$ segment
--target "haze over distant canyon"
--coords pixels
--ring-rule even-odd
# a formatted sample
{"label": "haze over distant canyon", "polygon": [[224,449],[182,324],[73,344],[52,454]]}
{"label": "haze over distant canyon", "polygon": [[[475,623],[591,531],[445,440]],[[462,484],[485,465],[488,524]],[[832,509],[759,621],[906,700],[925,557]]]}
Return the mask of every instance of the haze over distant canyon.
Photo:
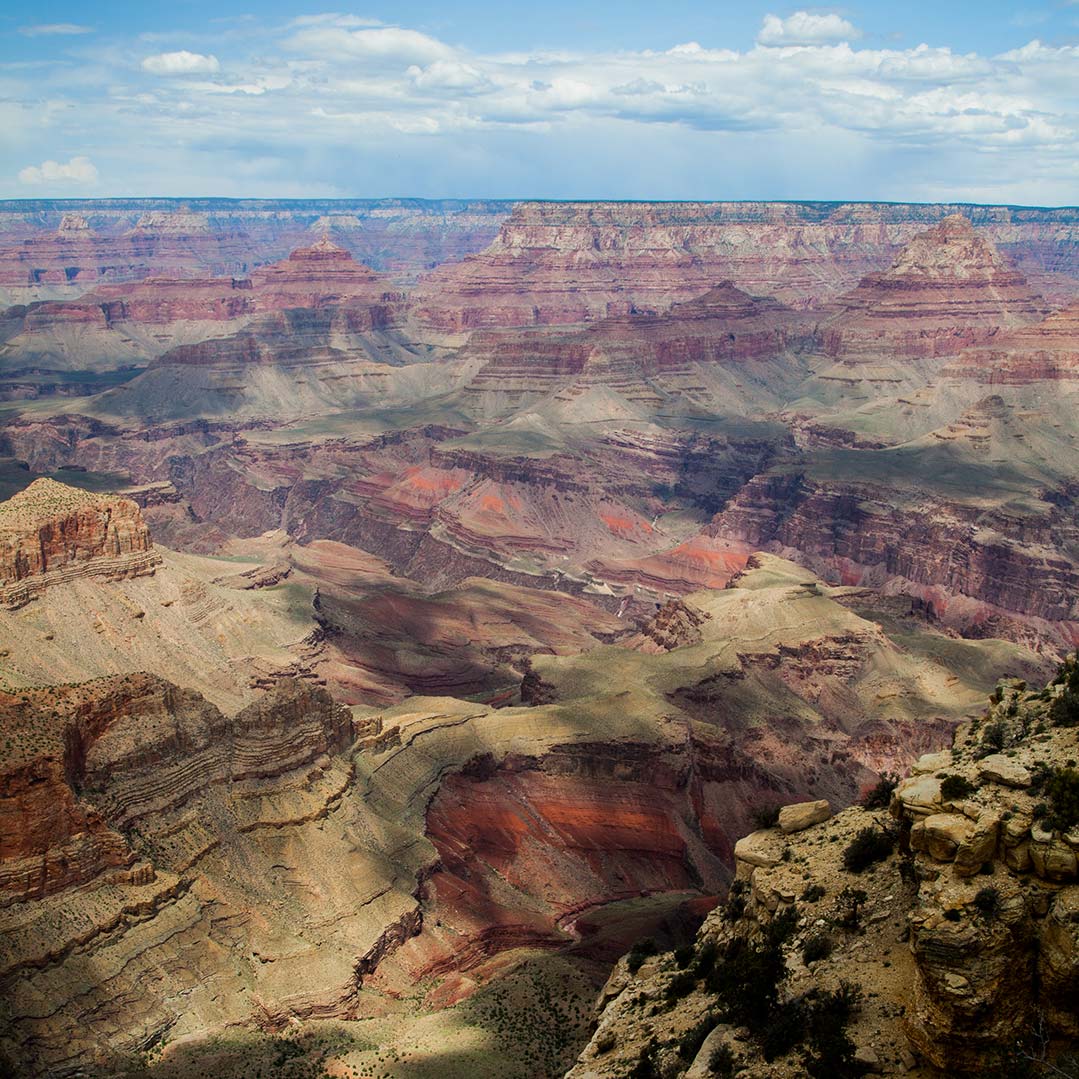
{"label": "haze over distant canyon", "polygon": [[[994,1071],[1017,1063],[1067,1069],[1079,1035],[1079,810],[1074,811],[1079,621],[1079,209],[930,203],[67,199],[0,202],[0,1058],[11,1075],[541,1077],[1061,1074]],[[761,971],[775,975],[760,1007],[772,1037],[731,1002]],[[832,1008],[846,1043],[818,1041]],[[865,866],[844,851],[881,836]]]}

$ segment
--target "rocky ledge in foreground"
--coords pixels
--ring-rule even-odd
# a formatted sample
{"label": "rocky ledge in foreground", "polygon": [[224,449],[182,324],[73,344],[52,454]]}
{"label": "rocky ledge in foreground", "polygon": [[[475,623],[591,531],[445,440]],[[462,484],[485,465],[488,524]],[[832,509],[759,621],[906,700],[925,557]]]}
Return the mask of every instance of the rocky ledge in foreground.
{"label": "rocky ledge in foreground", "polygon": [[0,506],[0,605],[11,608],[22,606],[49,585],[78,577],[95,576],[113,579],[151,574],[162,559],[154,551],[148,528],[135,501],[116,496],[95,494],[41,477]]}
{"label": "rocky ledge in foreground", "polygon": [[747,835],[735,847],[737,875],[726,904],[710,914],[693,945],[661,955],[645,940],[620,961],[599,1000],[596,1032],[569,1075],[574,1078],[742,1076],[746,1079],[888,1075],[1075,1075],[1079,1022],[1079,873],[1079,665],[1071,658],[1048,689],[1032,693],[1018,680],[998,687],[983,718],[961,726],[952,749],[922,757],[892,792],[886,781],[857,806],[829,818],[822,802],[785,807],[774,826]]}

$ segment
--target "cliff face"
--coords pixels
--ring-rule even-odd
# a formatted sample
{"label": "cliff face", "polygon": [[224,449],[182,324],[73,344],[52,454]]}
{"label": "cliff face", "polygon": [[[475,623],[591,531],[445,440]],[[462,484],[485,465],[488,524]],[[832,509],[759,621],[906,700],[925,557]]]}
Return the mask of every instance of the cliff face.
{"label": "cliff face", "polygon": [[781,810],[777,828],[753,832],[735,846],[737,873],[727,904],[709,916],[693,948],[651,959],[646,948],[620,963],[599,1000],[596,1034],[569,1075],[577,1079],[636,1074],[708,1076],[722,1059],[746,1076],[918,1074],[977,1075],[992,1069],[1027,1068],[1029,1074],[1056,1074],[1053,1061],[1079,1038],[1073,1008],[1079,976],[1079,944],[1074,913],[1079,897],[1076,866],[1077,774],[1071,764],[1078,744],[1074,719],[1075,660],[1044,693],[1029,693],[1024,682],[1007,681],[994,693],[984,717],[962,727],[951,749],[921,757],[891,796],[890,814],[885,811],[887,793],[831,818],[827,803],[794,804]]}
{"label": "cliff face", "polygon": [[615,418],[645,418],[671,408],[697,407],[749,414],[776,405],[801,372],[797,355],[815,342],[815,319],[768,298],[752,297],[726,281],[688,302],[675,304],[662,314],[637,311],[601,319],[585,330],[480,331],[471,336],[463,357],[480,368],[464,389],[464,397],[474,414],[487,418],[542,403],[548,417],[573,423],[606,408]]}
{"label": "cliff face", "polygon": [[212,351],[218,339],[255,325],[264,335],[287,334],[288,327],[268,316],[284,316],[296,309],[312,313],[335,314],[338,325],[336,343],[344,346],[350,335],[389,328],[403,322],[405,294],[388,280],[354,259],[348,252],[323,238],[243,277],[203,277],[184,279],[166,276],[166,266],[155,277],[125,284],[104,284],[74,300],[35,302],[9,310],[10,323],[0,348],[0,366],[32,383],[28,373],[56,370],[100,370],[136,367],[179,348],[207,343]]}
{"label": "cliff face", "polygon": [[903,591],[924,598],[935,616],[964,630],[984,624],[988,630],[1013,615],[1055,624],[1066,637],[1077,619],[1075,567],[1063,553],[1073,544],[1074,525],[1068,512],[1046,505],[1044,514],[1026,516],[1000,507],[996,512],[982,504],[933,497],[931,493],[854,479],[827,478],[822,469],[811,475],[791,471],[753,478],[712,522],[710,533],[776,552],[799,552],[798,558],[833,580]]}
{"label": "cliff face", "polygon": [[1000,335],[990,345],[966,351],[946,368],[946,375],[958,379],[967,379],[990,386],[1033,386],[1043,382],[1069,382],[1079,378],[1079,304],[1073,304],[1052,314],[1043,321]]}
{"label": "cliff face", "polygon": [[1024,251],[1032,262],[1053,247],[1053,269],[1076,264],[1076,224],[1069,211],[1021,212],[989,207],[726,203],[619,204],[603,203],[544,204],[520,203],[488,250],[457,265],[438,268],[417,291],[417,320],[432,331],[454,335],[480,327],[555,324],[596,320],[635,305],[646,308],[691,299],[727,278],[750,293],[771,295],[792,303],[818,302],[839,295],[868,272],[887,265],[901,246],[929,225],[959,211],[974,217],[991,237],[1005,242],[1007,251]]}
{"label": "cliff face", "polygon": [[294,248],[308,246],[327,236],[367,264],[410,278],[442,261],[482,249],[494,237],[511,204],[500,202],[392,200],[249,200],[242,203],[195,199],[185,205],[171,200],[97,200],[57,204],[25,200],[6,206],[0,218],[0,287],[29,290],[46,286],[87,288],[108,282],[134,281],[156,276],[197,277],[206,275],[243,277],[255,267],[283,258]]}
{"label": "cliff face", "polygon": [[126,577],[152,572],[161,559],[154,552],[148,529],[136,504],[128,499],[95,495],[46,479],[38,479],[0,506],[0,595],[7,606],[19,606],[47,585],[77,576]]}

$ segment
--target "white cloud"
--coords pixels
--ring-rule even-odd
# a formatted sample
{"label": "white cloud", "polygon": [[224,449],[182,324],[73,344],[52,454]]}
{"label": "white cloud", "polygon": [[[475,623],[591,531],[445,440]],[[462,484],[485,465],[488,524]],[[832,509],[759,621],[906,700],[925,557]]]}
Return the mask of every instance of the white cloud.
{"label": "white cloud", "polygon": [[446,91],[462,93],[474,93],[488,88],[493,84],[476,66],[453,60],[438,60],[424,68],[414,65],[408,68],[407,74],[418,89],[426,91]]}
{"label": "white cloud", "polygon": [[65,163],[49,160],[44,161],[40,166],[28,166],[18,173],[19,182],[26,185],[39,186],[47,184],[73,183],[80,184],[91,184],[97,182],[99,172],[87,156],[74,156]]}
{"label": "white cloud", "polygon": [[313,53],[324,58],[377,60],[422,65],[453,57],[455,51],[443,42],[418,31],[396,27],[384,27],[350,30],[335,25],[316,25],[299,30],[289,41],[293,48]]}
{"label": "white cloud", "polygon": [[205,55],[184,50],[179,51],[161,53],[144,58],[141,63],[142,69],[152,74],[165,76],[195,74],[207,74],[217,72],[221,66],[214,55]]}
{"label": "white cloud", "polygon": [[[179,78],[132,79],[127,57],[137,38],[85,63],[65,57],[33,84],[0,69],[0,114],[24,161],[58,156],[71,145],[110,155],[110,173],[159,178],[128,190],[155,195],[167,184],[198,176],[202,183],[183,193],[223,191],[255,195],[302,187],[356,193],[360,175],[380,190],[399,183],[402,193],[475,195],[533,190],[535,176],[551,177],[546,194],[670,197],[936,197],[951,178],[954,196],[997,188],[1009,201],[1073,202],[1079,179],[1079,101],[1074,92],[1079,47],[1034,41],[998,55],[955,51],[945,46],[864,48],[855,27],[838,15],[801,13],[766,20],[756,45],[742,52],[696,40],[660,50],[491,52],[466,49],[411,28],[369,24],[352,16],[313,16],[213,39],[217,57],[176,51],[145,58],[144,70]],[[242,191],[241,163],[278,161],[275,186]],[[24,182],[44,182],[42,165]],[[665,154],[673,162],[669,176],[660,168]]]}
{"label": "white cloud", "polygon": [[368,27],[385,25],[380,20],[348,14],[332,13],[323,13],[311,15],[297,16],[288,23],[289,27],[305,27],[319,25],[328,25],[347,28]]}
{"label": "white cloud", "polygon": [[29,37],[42,36],[82,35],[94,32],[93,28],[88,26],[70,23],[53,23],[51,24],[39,24],[20,27],[19,33]]}
{"label": "white cloud", "polygon": [[762,27],[757,36],[758,43],[767,46],[811,46],[855,40],[861,36],[861,32],[850,22],[836,14],[818,15],[799,10],[785,19],[769,13],[764,18]]}

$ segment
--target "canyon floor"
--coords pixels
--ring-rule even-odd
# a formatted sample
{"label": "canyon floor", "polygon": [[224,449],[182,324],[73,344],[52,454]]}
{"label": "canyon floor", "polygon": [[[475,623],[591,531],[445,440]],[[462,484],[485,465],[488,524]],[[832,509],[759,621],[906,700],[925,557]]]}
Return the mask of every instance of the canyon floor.
{"label": "canyon floor", "polygon": [[[855,204],[291,204],[267,214],[235,205],[91,204],[0,208],[0,928],[0,1050],[26,1075],[557,1076],[599,1061],[591,1007],[619,957],[644,937],[666,950],[725,937],[712,910],[746,872],[736,846],[772,806],[824,801],[837,812],[977,723],[1002,676],[1041,686],[1079,642],[1079,218],[1073,210]],[[693,1063],[633,1032],[597,1074],[687,1073]],[[942,1055],[915,1031],[891,1057],[961,1075],[986,1063],[961,1037]]]}

